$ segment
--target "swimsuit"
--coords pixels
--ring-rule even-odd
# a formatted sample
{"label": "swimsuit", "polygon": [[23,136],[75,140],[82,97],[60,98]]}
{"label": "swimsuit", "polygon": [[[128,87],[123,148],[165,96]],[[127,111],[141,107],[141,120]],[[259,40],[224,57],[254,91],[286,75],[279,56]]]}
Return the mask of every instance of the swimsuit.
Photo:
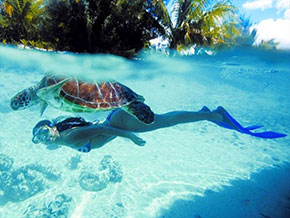
{"label": "swimsuit", "polygon": [[[70,129],[74,127],[81,127],[93,125],[93,123],[85,121],[83,118],[79,117],[70,117],[54,125],[59,133],[68,129]],[[91,149],[91,138],[89,142],[89,143],[85,145],[82,147],[78,148],[78,151],[83,152],[89,152]]]}
{"label": "swimsuit", "polygon": [[[89,143],[85,145],[84,146],[79,148],[78,151],[87,153],[88,152],[91,150],[91,138],[89,142]],[[109,114],[106,119],[106,121],[110,122],[112,116],[117,109],[113,110],[112,110]],[[89,123],[88,125],[92,125],[92,123],[84,121],[82,118],[78,118],[78,119],[82,119],[81,122],[82,120],[82,124],[85,124],[82,126],[87,126],[87,122],[88,123]],[[77,119],[75,118],[67,118],[70,119]],[[81,126],[80,124],[79,126]]]}
{"label": "swimsuit", "polygon": [[106,120],[110,122],[112,115],[118,110],[116,109],[114,110],[112,110],[107,117]]}

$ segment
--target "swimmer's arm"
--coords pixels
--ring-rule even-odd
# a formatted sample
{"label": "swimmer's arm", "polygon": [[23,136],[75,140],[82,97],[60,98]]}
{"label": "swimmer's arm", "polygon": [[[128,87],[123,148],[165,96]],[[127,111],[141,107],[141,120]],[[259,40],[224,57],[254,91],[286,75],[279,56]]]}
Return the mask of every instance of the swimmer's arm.
{"label": "swimmer's arm", "polygon": [[78,138],[82,138],[86,137],[87,138],[91,138],[99,135],[110,136],[117,136],[127,138],[129,139],[136,144],[140,146],[143,146],[146,142],[141,138],[140,138],[133,133],[131,132],[112,127],[110,127],[102,125],[92,125],[94,126],[83,127],[74,129],[70,134],[70,137]]}

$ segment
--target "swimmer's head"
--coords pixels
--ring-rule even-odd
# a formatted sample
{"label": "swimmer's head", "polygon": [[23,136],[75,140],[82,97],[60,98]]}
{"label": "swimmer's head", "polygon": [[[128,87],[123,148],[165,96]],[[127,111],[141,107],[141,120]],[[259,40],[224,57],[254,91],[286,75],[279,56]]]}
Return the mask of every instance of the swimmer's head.
{"label": "swimmer's head", "polygon": [[32,134],[33,132],[33,135],[32,142],[36,144],[40,143],[40,142],[45,144],[49,144],[52,142],[52,138],[53,138],[55,134],[54,135],[53,125],[51,121],[47,120],[43,120],[39,122],[38,122],[33,129]]}

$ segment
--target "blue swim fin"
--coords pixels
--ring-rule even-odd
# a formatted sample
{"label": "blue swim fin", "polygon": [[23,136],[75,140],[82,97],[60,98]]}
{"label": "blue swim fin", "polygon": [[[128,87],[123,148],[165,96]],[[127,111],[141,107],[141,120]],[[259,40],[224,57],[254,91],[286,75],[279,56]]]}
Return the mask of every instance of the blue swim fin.
{"label": "blue swim fin", "polygon": [[247,134],[258,137],[267,139],[271,139],[284,137],[288,136],[286,134],[278,133],[270,131],[266,131],[268,132],[253,133],[251,132],[245,134]]}
{"label": "blue swim fin", "polygon": [[248,130],[253,130],[263,127],[263,125],[255,125],[246,127],[244,128]]}
{"label": "blue swim fin", "polygon": [[223,111],[223,115],[233,123],[237,128],[237,130],[227,124],[223,122],[214,122],[218,125],[222,127],[238,131],[238,132],[250,135],[261,138],[270,139],[285,137],[287,136],[286,134],[278,133],[270,131],[257,133],[252,132],[249,130],[254,130],[263,127],[262,125],[255,125],[247,127],[244,127],[229,114],[224,108],[220,107],[218,107],[216,111],[221,110]]}

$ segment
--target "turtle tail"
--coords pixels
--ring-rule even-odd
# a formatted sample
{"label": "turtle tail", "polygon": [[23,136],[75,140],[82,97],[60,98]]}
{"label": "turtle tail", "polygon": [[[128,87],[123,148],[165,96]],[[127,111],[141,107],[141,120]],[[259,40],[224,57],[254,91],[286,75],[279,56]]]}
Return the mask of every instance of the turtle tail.
{"label": "turtle tail", "polygon": [[128,107],[128,112],[134,116],[135,117],[142,122],[146,124],[152,124],[154,121],[154,114],[153,112],[148,105],[144,104],[143,102],[135,101],[136,102],[132,102]]}

